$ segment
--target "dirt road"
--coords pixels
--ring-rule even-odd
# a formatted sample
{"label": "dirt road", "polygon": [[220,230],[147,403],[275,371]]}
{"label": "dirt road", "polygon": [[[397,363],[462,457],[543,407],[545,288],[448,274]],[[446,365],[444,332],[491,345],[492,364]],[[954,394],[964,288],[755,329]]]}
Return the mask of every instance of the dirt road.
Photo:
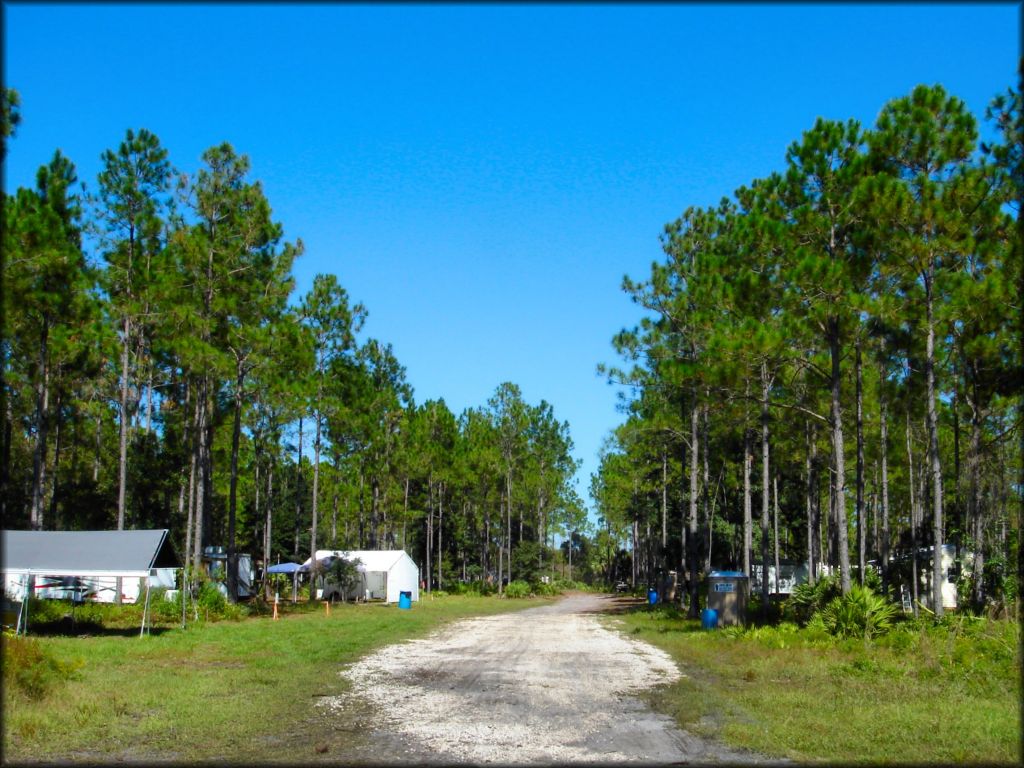
{"label": "dirt road", "polygon": [[653,686],[678,679],[680,673],[670,657],[658,649],[605,628],[595,615],[610,608],[612,597],[579,594],[566,597],[557,603],[516,613],[461,621],[428,638],[390,646],[357,662],[342,673],[353,683],[351,695],[322,701],[324,708],[351,711],[354,699],[370,704],[367,748],[361,759],[390,763],[400,762],[543,763],[639,761],[653,763],[694,762],[760,762],[757,758],[697,738],[678,729],[671,719],[653,712],[635,695]]}

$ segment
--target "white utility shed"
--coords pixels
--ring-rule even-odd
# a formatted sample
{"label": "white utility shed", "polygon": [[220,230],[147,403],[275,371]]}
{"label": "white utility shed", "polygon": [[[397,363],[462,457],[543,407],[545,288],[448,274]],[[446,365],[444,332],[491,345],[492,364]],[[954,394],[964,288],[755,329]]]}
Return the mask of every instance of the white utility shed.
{"label": "white utility shed", "polygon": [[[326,562],[333,558],[342,557],[348,560],[358,559],[361,563],[360,572],[363,579],[363,589],[368,592],[371,599],[383,599],[387,603],[398,603],[401,592],[410,592],[412,601],[419,601],[419,568],[404,550],[316,550],[316,560],[322,567],[326,567]],[[307,559],[300,568],[304,572],[310,570],[312,559]]]}

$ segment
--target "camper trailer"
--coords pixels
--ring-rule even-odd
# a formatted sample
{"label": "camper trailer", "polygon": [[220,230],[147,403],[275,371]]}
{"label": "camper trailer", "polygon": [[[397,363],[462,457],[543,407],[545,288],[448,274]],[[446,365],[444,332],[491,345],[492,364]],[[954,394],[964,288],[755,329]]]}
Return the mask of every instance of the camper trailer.
{"label": "camper trailer", "polygon": [[[913,610],[913,553],[909,551],[897,551],[890,559],[890,579],[904,611],[909,612]],[[957,584],[961,571],[956,555],[956,547],[951,544],[943,544],[940,549],[942,581],[941,588],[943,609],[955,609],[957,605]],[[917,564],[918,600],[920,604],[929,610],[934,610],[933,589],[933,555],[934,547],[922,547],[918,549]],[[971,555],[966,552],[961,552],[961,560],[968,563]]]}
{"label": "camper trailer", "polygon": [[[226,586],[227,578],[227,558],[226,549],[221,546],[206,546],[203,551],[202,561],[212,581],[218,585],[218,589],[226,596],[228,591]],[[238,565],[238,596],[241,600],[255,596],[258,590],[254,585],[255,580],[251,554],[236,554]]]}

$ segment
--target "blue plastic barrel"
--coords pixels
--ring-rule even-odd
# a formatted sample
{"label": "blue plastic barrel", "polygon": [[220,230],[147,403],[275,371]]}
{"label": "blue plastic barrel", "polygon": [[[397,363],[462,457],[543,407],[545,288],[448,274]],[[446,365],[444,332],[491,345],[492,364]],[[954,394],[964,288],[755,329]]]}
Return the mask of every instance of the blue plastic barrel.
{"label": "blue plastic barrel", "polygon": [[398,608],[406,610],[411,609],[411,591],[401,591],[399,599]]}
{"label": "blue plastic barrel", "polygon": [[658,594],[656,590],[652,589],[648,591],[648,601],[650,605],[655,605],[658,601]]}
{"label": "blue plastic barrel", "polygon": [[702,629],[707,630],[716,629],[718,624],[718,615],[717,610],[711,609],[703,609],[701,612],[701,623]]}

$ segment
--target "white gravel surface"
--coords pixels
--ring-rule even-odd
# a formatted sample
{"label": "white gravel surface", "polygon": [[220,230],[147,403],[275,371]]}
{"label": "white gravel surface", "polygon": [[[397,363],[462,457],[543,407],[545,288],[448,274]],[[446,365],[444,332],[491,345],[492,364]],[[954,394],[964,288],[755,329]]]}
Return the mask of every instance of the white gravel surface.
{"label": "white gravel surface", "polygon": [[[553,763],[637,761],[655,763],[690,762],[761,762],[756,758],[708,742],[679,730],[671,719],[651,711],[635,694],[651,687],[678,679],[681,673],[668,655],[648,644],[605,628],[594,613],[607,607],[609,598],[591,595],[571,595],[552,605],[515,613],[461,621],[429,637],[387,647],[359,661],[342,673],[352,682],[352,694],[373,704],[373,729],[380,749],[373,756],[385,762]],[[323,707],[344,709],[345,697],[323,699]]]}

